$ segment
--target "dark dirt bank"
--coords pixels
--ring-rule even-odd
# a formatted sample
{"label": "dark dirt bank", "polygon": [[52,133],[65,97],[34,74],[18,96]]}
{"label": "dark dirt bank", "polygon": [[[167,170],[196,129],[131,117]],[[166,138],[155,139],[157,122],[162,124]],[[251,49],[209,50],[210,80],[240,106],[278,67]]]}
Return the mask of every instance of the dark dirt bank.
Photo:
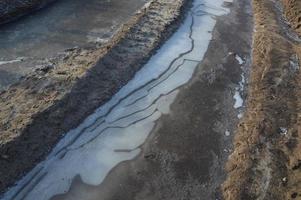
{"label": "dark dirt bank", "polygon": [[[100,49],[71,49],[58,60],[53,60],[54,65],[43,66],[37,71],[0,94],[1,113],[0,136],[0,191],[4,192],[7,187],[11,186],[37,163],[44,159],[63,134],[75,127],[98,107],[107,101],[128,81],[133,77],[135,73],[151,56],[165,39],[170,36],[181,22],[185,8],[189,2],[188,0],[155,0],[133,17],[127,24],[123,26],[110,42]],[[67,65],[71,71],[65,71]],[[98,57],[102,58],[95,64]]]}
{"label": "dark dirt bank", "polygon": [[299,25],[300,23],[300,1],[284,0],[284,12],[291,25],[294,30],[289,30],[279,7],[281,1],[271,1],[253,0],[253,4],[255,19],[255,27],[253,53],[253,60],[248,97],[247,110],[244,118],[239,125],[234,142],[235,148],[227,165],[229,176],[223,186],[224,196],[226,200],[252,200],[256,199],[265,200],[278,200],[301,199],[301,160],[300,125],[301,115],[300,111],[301,83],[300,68],[301,46],[298,37],[292,37],[291,33],[295,30],[300,33]]}
{"label": "dark dirt bank", "polygon": [[[219,17],[213,33],[213,38],[204,59],[197,69],[192,80],[185,86],[181,88],[179,94],[171,107],[171,113],[158,120],[156,127],[142,147],[143,151],[135,160],[124,162],[113,169],[100,186],[95,187],[84,184],[79,177],[75,179],[70,190],[67,194],[55,197],[54,200],[73,200],[82,199],[81,194],[90,194],[88,199],[85,195],[85,200],[94,200],[98,199],[107,200],[142,200],[211,200],[221,199],[220,186],[225,178],[224,165],[231,150],[233,132],[237,124],[237,110],[233,108],[234,102],[233,95],[241,80],[241,76],[250,65],[252,22],[250,3],[248,0],[242,0],[230,5],[232,12],[227,16]],[[236,53],[247,61],[242,67],[235,58]],[[224,134],[229,131],[230,135]]]}
{"label": "dark dirt bank", "polygon": [[16,19],[22,16],[39,9],[45,6],[50,3],[51,3],[57,0],[1,0],[0,3],[0,24],[3,24]]}

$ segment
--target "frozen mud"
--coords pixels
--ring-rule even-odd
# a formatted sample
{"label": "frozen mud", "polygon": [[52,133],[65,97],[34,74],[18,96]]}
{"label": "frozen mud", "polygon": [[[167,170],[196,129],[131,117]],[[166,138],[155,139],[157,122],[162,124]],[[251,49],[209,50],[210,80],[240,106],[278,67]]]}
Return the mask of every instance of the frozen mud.
{"label": "frozen mud", "polygon": [[176,33],[169,39],[127,85],[122,88],[108,103],[98,109],[77,128],[69,132],[59,143],[45,161],[41,163],[3,196],[3,200],[18,199],[39,199],[46,200],[54,196],[68,191],[72,181],[78,175],[86,183],[92,185],[100,185],[109,171],[121,162],[135,158],[140,152],[139,146],[143,144],[160,116],[169,113],[169,108],[176,96],[181,86],[188,82],[193,75],[195,68],[202,60],[212,37],[211,33],[216,23],[215,16],[225,15],[230,11],[222,6],[224,2],[220,0],[211,1],[195,0],[186,20]]}

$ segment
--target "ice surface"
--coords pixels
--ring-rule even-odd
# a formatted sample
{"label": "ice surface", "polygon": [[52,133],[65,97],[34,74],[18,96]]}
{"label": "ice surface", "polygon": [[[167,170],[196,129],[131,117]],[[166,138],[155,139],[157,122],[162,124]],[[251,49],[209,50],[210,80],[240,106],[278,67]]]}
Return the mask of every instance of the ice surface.
{"label": "ice surface", "polygon": [[[222,6],[223,0],[195,0],[193,7],[184,23],[178,30],[159,50],[128,84],[121,89],[108,103],[99,108],[80,125],[65,135],[45,161],[41,163],[21,180],[17,185],[6,193],[3,199],[8,200],[17,200],[21,199],[30,200],[34,199],[47,200],[57,194],[65,193],[69,188],[74,177],[79,175],[84,182],[91,185],[98,185],[102,183],[108,172],[120,162],[133,159],[140,153],[139,146],[145,141],[155,124],[162,114],[168,114],[171,104],[177,96],[178,88],[188,82],[191,78],[195,69],[204,56],[212,37],[211,33],[216,23],[215,16],[226,14],[230,11]],[[241,106],[241,97],[235,94],[236,102],[235,107]]]}
{"label": "ice surface", "polygon": [[244,64],[244,62],[245,62],[243,58],[242,58],[238,55],[236,53],[235,58],[238,62],[240,65]]}
{"label": "ice surface", "polygon": [[10,64],[20,62],[21,62],[26,58],[21,57],[19,58],[18,58],[14,60],[4,61],[0,61],[0,65]]}
{"label": "ice surface", "polygon": [[244,102],[241,96],[239,91],[235,91],[234,97],[235,101],[234,108],[237,108],[235,109],[239,108],[243,106],[243,102]]}

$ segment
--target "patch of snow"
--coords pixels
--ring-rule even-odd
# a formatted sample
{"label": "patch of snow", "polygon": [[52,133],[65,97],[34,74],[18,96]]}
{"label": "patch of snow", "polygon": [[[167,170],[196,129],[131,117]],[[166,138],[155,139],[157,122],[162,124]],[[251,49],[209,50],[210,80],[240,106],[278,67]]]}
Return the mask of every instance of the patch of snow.
{"label": "patch of snow", "polygon": [[235,58],[238,62],[240,65],[244,64],[245,62],[243,58],[242,58],[237,54],[236,53]]}
{"label": "patch of snow", "polygon": [[242,112],[240,110],[240,112],[237,117],[240,119],[244,117],[242,116],[244,116]]}
{"label": "patch of snow", "polygon": [[235,92],[233,97],[235,101],[234,106],[235,109],[239,109],[238,112],[239,112],[237,116],[240,120],[243,116],[243,110],[239,108],[242,108],[244,103],[244,100],[241,95],[243,93],[245,84],[246,84],[246,79],[244,73],[241,74],[241,79],[239,83],[239,87],[236,88]]}
{"label": "patch of snow", "polygon": [[14,60],[6,61],[0,61],[0,65],[11,64],[24,61],[26,59],[23,57],[21,57]]}
{"label": "patch of snow", "polygon": [[225,136],[229,137],[231,134],[229,130],[226,130],[225,132]]}
{"label": "patch of snow", "polygon": [[235,109],[239,108],[243,106],[243,102],[244,102],[241,96],[239,91],[235,91],[234,97],[235,101],[234,107]]}

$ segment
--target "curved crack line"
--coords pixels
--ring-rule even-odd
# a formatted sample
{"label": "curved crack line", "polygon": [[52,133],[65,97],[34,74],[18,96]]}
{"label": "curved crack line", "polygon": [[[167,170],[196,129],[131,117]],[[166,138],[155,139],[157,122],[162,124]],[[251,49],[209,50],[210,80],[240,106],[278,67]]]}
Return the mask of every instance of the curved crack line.
{"label": "curved crack line", "polygon": [[[194,19],[193,12],[190,13],[192,22],[191,20],[189,39],[190,39],[192,43],[192,47],[187,51],[182,53],[177,57],[170,63],[168,68],[156,78],[154,78],[149,81],[143,85],[135,89],[125,96],[121,98],[104,114],[99,117],[91,124],[83,128],[68,144],[58,151],[55,155],[56,156],[64,150],[67,152],[64,152],[62,159],[69,151],[73,151],[81,148],[90,143],[103,133],[106,130],[112,128],[119,128],[121,129],[129,127],[142,121],[150,117],[159,110],[156,108],[154,112],[148,116],[144,118],[138,120],[126,126],[117,126],[107,127],[104,129],[97,135],[85,143],[76,148],[72,148],[68,149],[69,145],[70,146],[76,142],[79,137],[89,128],[95,125],[100,118],[103,118],[109,115],[113,110],[115,108],[123,101],[138,91],[142,89],[146,86],[150,84],[164,76],[170,69],[174,63],[182,57],[188,54],[193,51],[194,47],[194,40],[192,37],[194,23]],[[168,93],[164,95],[161,94],[156,100],[157,101],[163,96],[164,96],[168,95],[177,89],[183,85],[180,86],[172,90]],[[32,189],[44,178],[42,177],[35,185]],[[27,183],[30,184],[31,182],[34,178],[33,178]],[[101,124],[105,123],[103,119],[100,124]],[[160,84],[160,83],[156,85],[156,86]],[[149,106],[149,107],[153,105],[153,104]],[[164,80],[160,81],[163,82]],[[142,112],[144,111],[139,111]]]}
{"label": "curved crack line", "polygon": [[[101,123],[96,123],[92,126],[89,126],[90,129],[91,127],[91,129],[87,131],[92,132],[98,127],[105,123],[105,119],[103,118],[97,118],[99,119],[103,119],[99,122]],[[97,119],[96,121],[98,121]],[[93,127],[95,128],[92,128]]]}
{"label": "curved crack line", "polygon": [[27,185],[31,183],[31,181],[37,177],[44,168],[44,167],[41,166],[40,169],[36,170],[38,171],[34,173],[33,177],[24,183],[22,187],[20,187],[17,191],[10,199],[12,200],[16,198],[26,187]]}
{"label": "curved crack line", "polygon": [[[153,113],[149,116],[143,118],[133,122],[123,127],[121,126],[115,126],[107,127],[102,130],[96,135],[92,138],[83,144],[76,148],[71,148],[67,150],[69,151],[77,150],[92,142],[98,137],[106,130],[112,128],[127,128],[133,125],[138,123],[139,122],[144,120],[151,116],[157,111],[161,113],[158,109],[159,108],[156,108]],[[146,109],[148,109],[152,106],[156,104],[162,97],[167,96],[173,92],[177,90],[183,86],[183,84],[177,87],[165,94],[161,94],[149,105],[143,109],[136,112],[135,114],[148,110]],[[121,119],[118,119],[111,123],[112,124],[113,124],[119,121]],[[134,114],[130,114],[128,117],[133,116],[131,115],[135,115]]]}
{"label": "curved crack line", "polygon": [[[167,70],[164,71],[158,78],[150,80],[150,81],[145,84],[134,90],[124,97],[118,100],[118,102],[113,106],[103,115],[98,118],[90,125],[85,127],[66,145],[55,153],[54,156],[58,156],[61,152],[62,154],[60,157],[62,160],[64,157],[69,151],[74,150],[81,148],[87,144],[88,144],[91,142],[106,130],[110,128],[119,128],[117,127],[108,127],[102,130],[101,133],[94,137],[93,137],[91,141],[90,140],[86,143],[82,145],[77,148],[73,149],[69,149],[67,148],[74,144],[83,133],[89,128],[95,125],[95,124],[98,120],[107,116],[111,113],[114,108],[118,106],[121,102],[133,94],[146,86],[164,75],[164,74],[168,72],[168,71],[175,62],[180,58],[188,53],[189,53],[193,50],[190,49],[189,51],[182,53],[176,58],[171,62]],[[190,35],[191,37],[192,33],[193,21],[193,16],[192,18],[192,22],[190,26],[190,31],[191,29]],[[36,177],[32,177],[28,182],[26,185],[30,184],[34,179]],[[102,120],[100,124],[102,124],[106,121]],[[20,193],[18,192],[16,195],[17,195]],[[134,124],[131,124],[128,126],[132,125]],[[135,124],[136,123],[138,122],[133,123]],[[95,127],[94,131],[96,129]],[[24,188],[26,187],[25,185]]]}
{"label": "curved crack line", "polygon": [[[93,140],[89,141],[89,143],[91,142],[100,135],[105,131],[108,129],[122,129],[127,128],[140,122],[150,117],[158,111],[159,112],[161,112],[157,109],[155,109],[151,114],[130,124],[126,126],[116,126],[108,127],[102,130],[101,132],[97,137],[93,138]],[[47,172],[45,172],[39,176],[38,179],[38,181],[37,179],[26,193],[21,200],[23,200],[43,179],[47,174]],[[28,184],[23,186],[21,191],[20,189],[11,199],[11,200],[15,200],[13,199],[18,195],[25,189],[26,189],[26,186],[31,183],[34,179],[32,178],[28,183]],[[81,148],[86,145],[86,143],[76,148],[72,149],[68,149],[66,153],[65,151],[65,154],[70,151],[74,151]],[[45,170],[44,166],[41,170],[41,172],[44,168]]]}
{"label": "curved crack line", "polygon": [[[148,96],[150,91],[154,88],[159,85],[167,79],[169,78],[167,78],[162,80],[157,84],[156,85],[149,87],[151,88],[146,89],[147,93],[147,94],[142,97],[141,97],[137,99],[133,102],[129,104],[126,105],[125,108],[133,105],[139,101],[140,100]],[[182,65],[183,67],[183,65],[185,61],[185,58],[184,60],[183,58],[182,63],[179,64],[173,72],[170,72],[172,73],[167,76],[169,77],[175,73]]]}
{"label": "curved crack line", "polygon": [[[31,179],[27,185],[25,185],[15,194],[13,196],[11,199],[11,200],[15,200],[22,191],[27,190],[25,191],[23,196],[18,199],[23,200],[24,200],[33,189],[47,174],[47,172],[45,172],[41,174],[41,173],[43,169],[42,167],[40,171],[40,172],[37,173],[34,179]],[[26,187],[29,186],[29,188]],[[34,181],[33,183],[31,182]],[[29,185],[30,184],[32,185]]]}
{"label": "curved crack line", "polygon": [[[150,91],[150,90],[158,85],[164,81],[171,76],[172,73],[174,73],[174,69],[168,77],[162,80],[160,80],[165,74],[169,72],[172,67],[174,63],[186,55],[192,52],[195,46],[195,42],[193,38],[192,38],[194,22],[194,18],[192,14],[191,13],[191,17],[192,21],[190,27],[189,39],[191,40],[191,45],[190,49],[183,53],[182,53],[172,61],[167,69],[161,73],[159,77],[154,81],[150,82],[142,88],[137,91],[135,92],[137,92],[142,89],[144,89],[152,83],[156,81],[159,81],[159,83],[155,83],[155,85],[150,87],[150,88],[145,90],[148,92]],[[185,61],[185,59],[184,59],[182,63],[186,62]],[[128,104],[132,104],[134,103],[130,103]],[[179,64],[178,67],[179,69]],[[127,104],[126,107],[128,106]],[[181,64],[180,65],[181,67]]]}
{"label": "curved crack line", "polygon": [[28,190],[20,200],[24,200],[33,189],[34,188],[40,183],[40,181],[44,179],[44,178],[47,174],[47,172],[46,172],[42,174],[34,181],[33,186],[32,184]]}
{"label": "curved crack line", "polygon": [[[182,63],[177,66],[173,71],[172,73],[168,75],[165,79],[162,80],[157,84],[147,90],[148,94],[140,98],[132,104],[130,105],[133,105],[139,101],[140,100],[148,96],[150,91],[165,81],[171,76],[178,71],[179,68],[185,64],[185,61],[190,61],[199,63],[201,61],[187,59],[183,59]],[[158,102],[156,101],[163,96],[165,96],[165,94],[160,94],[150,105],[144,108],[131,113],[127,115],[121,116],[123,117],[118,118],[108,124],[112,124],[117,122],[121,120],[136,114],[146,110]],[[98,128],[96,127],[93,129],[89,131],[92,132],[96,130]],[[104,119],[100,125],[104,124],[105,122],[105,120]],[[130,106],[126,106],[124,108],[128,107]]]}
{"label": "curved crack line", "polygon": [[132,103],[125,106],[125,108],[133,105],[144,98],[148,96],[150,91],[159,85],[163,83],[169,78],[177,72],[180,67],[184,65],[185,61],[190,61],[199,63],[202,61],[187,59],[183,59],[181,64],[178,65],[173,71],[173,72],[169,74],[166,78],[162,80],[157,84],[153,86],[147,90],[148,94],[141,97],[137,99],[133,102]]}
{"label": "curved crack line", "polygon": [[[61,153],[61,152],[65,150],[70,146],[74,144],[81,136],[84,132],[86,132],[87,129],[95,125],[96,122],[97,124],[97,121],[102,117],[98,118],[93,123],[93,124],[89,126],[84,127],[78,134],[69,141],[67,145],[66,145],[57,151],[54,155],[55,156],[56,156]],[[104,120],[100,123],[100,124],[104,123]]]}
{"label": "curved crack line", "polygon": [[[123,101],[138,91],[142,89],[146,86],[150,84],[158,79],[160,79],[164,74],[168,72],[168,71],[175,62],[180,58],[189,53],[193,50],[194,47],[187,51],[182,53],[172,61],[167,69],[161,74],[156,78],[151,79],[151,80],[139,87],[135,89],[125,96],[121,98],[104,114],[100,116],[91,124],[85,127],[66,145],[55,153],[55,156],[62,152],[62,151],[66,149],[70,146],[74,144],[79,137],[90,127],[95,125],[96,121],[107,116]],[[189,38],[193,40],[193,42],[195,41],[191,38],[192,36],[192,31],[194,23],[194,19],[192,13],[190,13],[192,21],[191,20],[190,29],[190,33]]]}
{"label": "curved crack line", "polygon": [[106,129],[101,130],[101,132],[83,144],[82,143],[79,147],[75,148],[71,148],[67,150],[69,151],[74,151],[80,149],[89,144],[92,142],[104,132],[109,129],[124,129],[136,124],[146,119],[147,119],[152,116],[157,112],[158,112],[162,113],[156,108],[152,113],[144,117],[129,124],[125,126],[111,126],[104,128]]}

